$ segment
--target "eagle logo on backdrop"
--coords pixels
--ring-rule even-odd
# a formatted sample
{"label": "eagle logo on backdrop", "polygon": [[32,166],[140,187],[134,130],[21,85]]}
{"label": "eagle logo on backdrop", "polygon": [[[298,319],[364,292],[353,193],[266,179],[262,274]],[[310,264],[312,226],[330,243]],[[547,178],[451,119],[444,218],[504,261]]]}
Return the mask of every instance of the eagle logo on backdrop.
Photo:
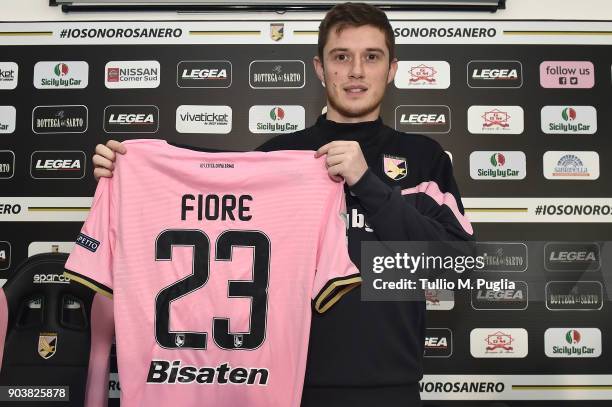
{"label": "eagle logo on backdrop", "polygon": [[273,41],[279,41],[283,39],[284,35],[284,23],[271,23],[270,26],[270,36]]}
{"label": "eagle logo on backdrop", "polygon": [[385,154],[383,157],[383,170],[385,174],[391,179],[396,181],[405,178],[408,172],[407,164],[405,158],[401,157],[393,156]]}
{"label": "eagle logo on backdrop", "polygon": [[175,343],[177,347],[182,347],[185,343],[185,334],[176,334],[175,337]]}
{"label": "eagle logo on backdrop", "polygon": [[38,354],[44,359],[48,359],[55,355],[57,346],[57,333],[42,333],[39,335],[38,346]]}

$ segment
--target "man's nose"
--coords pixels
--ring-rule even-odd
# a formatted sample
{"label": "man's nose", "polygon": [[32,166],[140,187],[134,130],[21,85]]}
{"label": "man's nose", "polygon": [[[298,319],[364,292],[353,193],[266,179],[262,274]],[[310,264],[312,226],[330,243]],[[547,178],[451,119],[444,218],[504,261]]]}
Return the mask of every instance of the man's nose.
{"label": "man's nose", "polygon": [[362,78],[363,76],[363,62],[361,58],[354,58],[352,62],[351,67],[349,74],[350,78]]}

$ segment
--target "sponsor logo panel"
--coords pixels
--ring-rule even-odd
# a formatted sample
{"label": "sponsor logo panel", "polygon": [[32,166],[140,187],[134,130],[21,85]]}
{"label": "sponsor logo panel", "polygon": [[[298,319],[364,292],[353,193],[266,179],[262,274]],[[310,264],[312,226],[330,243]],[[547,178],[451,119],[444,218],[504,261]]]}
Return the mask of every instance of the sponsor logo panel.
{"label": "sponsor logo panel", "polygon": [[154,60],[147,61],[109,61],[105,66],[105,86],[110,89],[147,88],[157,88],[160,83],[161,68],[159,62]]}
{"label": "sponsor logo panel", "polygon": [[182,61],[177,64],[177,86],[183,88],[227,88],[231,86],[232,82],[232,66],[231,62],[224,60],[203,60],[201,61]]}
{"label": "sponsor logo panel", "polygon": [[450,66],[448,62],[444,61],[398,61],[398,69],[394,81],[395,86],[400,89],[447,89],[450,85]]}
{"label": "sponsor logo panel", "polygon": [[0,90],[11,90],[16,88],[18,83],[18,67],[17,63],[11,62],[0,62]]}
{"label": "sponsor logo panel", "polygon": [[424,291],[426,303],[426,310],[431,311],[442,311],[453,310],[455,302],[454,299],[454,293],[452,290],[436,289],[428,289]]}
{"label": "sponsor logo panel", "polygon": [[545,61],[540,64],[540,83],[543,88],[593,88],[595,83],[595,72],[594,65],[589,61]]}
{"label": "sponsor logo panel", "polygon": [[473,105],[468,110],[468,129],[471,134],[522,134],[524,129],[524,112],[521,106],[485,106]]}
{"label": "sponsor logo panel", "polygon": [[110,105],[105,108],[104,113],[104,131],[108,133],[154,133],[158,131],[159,125],[159,110],[157,106],[151,105]]}
{"label": "sponsor logo panel", "polygon": [[33,179],[80,179],[84,177],[85,173],[85,161],[86,159],[84,151],[34,151],[31,156],[31,165],[30,172]]}
{"label": "sponsor logo panel", "polygon": [[0,270],[5,270],[9,268],[11,264],[11,246],[10,242],[6,241],[0,241]]}
{"label": "sponsor logo panel", "polygon": [[580,272],[591,271],[596,271],[600,269],[601,265],[601,255],[598,243],[583,243],[579,242],[563,243],[550,242],[545,245],[544,249],[545,255],[544,262],[544,266],[547,271],[576,271]]}
{"label": "sponsor logo panel", "polygon": [[401,105],[396,107],[395,112],[395,126],[396,130],[409,133],[446,133],[450,132],[451,126],[451,112],[449,106],[439,105]]}
{"label": "sponsor logo panel", "polygon": [[544,106],[541,110],[541,128],[543,133],[548,134],[593,134],[597,132],[597,112],[595,108],[591,106]]}
{"label": "sponsor logo panel", "polygon": [[255,89],[282,89],[303,88],[305,85],[305,65],[303,61],[299,60],[255,60],[250,63],[249,68],[249,85]]}
{"label": "sponsor logo panel", "polygon": [[467,78],[468,86],[472,88],[522,88],[523,80],[522,64],[518,61],[486,61],[469,61],[467,68]]}
{"label": "sponsor logo panel", "polygon": [[549,310],[579,310],[591,311],[603,309],[603,285],[597,281],[552,281],[547,283],[545,287],[546,305]]}
{"label": "sponsor logo panel", "polygon": [[451,356],[453,352],[453,338],[452,331],[447,328],[427,328],[426,331],[424,353],[424,357],[438,357],[447,358]]}
{"label": "sponsor logo panel", "polygon": [[38,106],[33,109],[32,114],[32,129],[34,133],[41,134],[68,133],[82,133],[88,130],[88,110],[86,106],[82,105],[55,105],[53,106]]}
{"label": "sponsor logo panel", "polygon": [[14,132],[16,127],[16,110],[14,106],[0,106],[0,134],[10,134]]}
{"label": "sponsor logo panel", "polygon": [[88,83],[89,66],[87,62],[83,61],[40,61],[35,64],[34,71],[34,77],[33,81],[34,85],[37,89],[82,89],[87,87]]}
{"label": "sponsor logo panel", "polygon": [[476,310],[525,310],[528,306],[528,286],[526,282],[522,281],[513,281],[515,285],[515,289],[502,289],[498,290],[488,289],[471,289],[471,305]]}
{"label": "sponsor logo panel", "polygon": [[573,180],[595,180],[599,178],[599,154],[594,151],[547,151],[543,157],[543,170],[545,178],[550,179]]}
{"label": "sponsor logo panel", "polygon": [[600,328],[550,328],[545,331],[544,338],[546,356],[552,358],[596,358],[602,355],[602,340]]}
{"label": "sponsor logo panel", "polygon": [[42,253],[71,253],[74,247],[74,241],[67,242],[63,241],[32,241],[28,246],[28,257],[34,256],[34,255]]}
{"label": "sponsor logo panel", "polygon": [[522,328],[475,328],[470,333],[470,353],[475,358],[523,358],[527,356],[528,352],[528,334],[526,330]]}
{"label": "sponsor logo panel", "polygon": [[256,105],[249,108],[249,130],[253,133],[275,134],[276,133],[288,133],[304,129],[305,125],[305,111],[302,106],[294,105],[275,106],[273,105]]}
{"label": "sponsor logo panel", "polygon": [[176,130],[180,133],[226,134],[231,132],[232,126],[232,110],[230,106],[214,105],[180,105],[176,111]]}
{"label": "sponsor logo panel", "polygon": [[526,174],[526,155],[521,151],[475,151],[470,154],[470,175],[472,179],[479,180],[520,180],[525,178]]}
{"label": "sponsor logo panel", "polygon": [[0,179],[6,179],[14,177],[15,159],[15,155],[13,151],[9,150],[0,150]]}
{"label": "sponsor logo panel", "polygon": [[528,250],[527,245],[523,243],[507,242],[476,242],[476,247],[477,255],[483,257],[485,266],[481,271],[488,272],[523,272],[527,270],[528,264]]}

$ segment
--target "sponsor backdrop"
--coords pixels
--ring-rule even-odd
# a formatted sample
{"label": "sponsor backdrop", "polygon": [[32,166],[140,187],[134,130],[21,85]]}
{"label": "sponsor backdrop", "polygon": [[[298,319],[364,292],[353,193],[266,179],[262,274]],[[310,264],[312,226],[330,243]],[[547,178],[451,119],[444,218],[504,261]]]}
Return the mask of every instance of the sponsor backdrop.
{"label": "sponsor backdrop", "polygon": [[[400,68],[384,102],[383,121],[401,131],[425,134],[439,141],[451,156],[466,210],[480,241],[516,243],[490,243],[489,270],[517,282],[515,289],[450,292],[435,289],[427,290],[428,322],[422,395],[428,405],[553,406],[609,405],[612,395],[612,333],[610,329],[610,265],[602,261],[603,241],[609,240],[612,220],[612,137],[612,75],[612,22],[579,22],[393,21]],[[16,265],[28,256],[45,251],[70,251],[91,203],[95,187],[90,160],[95,145],[109,139],[160,138],[191,145],[230,150],[250,150],[275,135],[299,130],[313,123],[324,107],[324,92],[313,71],[310,58],[316,53],[317,21],[284,22],[159,21],[155,22],[88,22],[0,23],[0,284],[9,279]],[[109,390],[112,405],[118,405],[119,380],[113,360]],[[351,227],[368,227],[358,214],[349,214]],[[524,240],[548,242],[530,254]]]}

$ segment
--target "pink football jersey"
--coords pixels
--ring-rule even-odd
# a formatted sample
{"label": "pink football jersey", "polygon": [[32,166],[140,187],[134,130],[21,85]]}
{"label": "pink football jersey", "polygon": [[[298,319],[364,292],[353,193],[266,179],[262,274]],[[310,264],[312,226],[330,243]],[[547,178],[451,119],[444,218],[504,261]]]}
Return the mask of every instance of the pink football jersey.
{"label": "pink football jersey", "polygon": [[299,406],[305,369],[312,305],[321,313],[334,304],[343,293],[361,281],[356,268],[350,261],[346,245],[343,184],[330,180],[323,159],[315,159],[313,151],[293,151],[230,153],[208,153],[169,144],[162,140],[126,140],[127,154],[118,156],[113,177],[100,179],[89,215],[66,264],[67,276],[113,297],[122,407],[148,406]]}

